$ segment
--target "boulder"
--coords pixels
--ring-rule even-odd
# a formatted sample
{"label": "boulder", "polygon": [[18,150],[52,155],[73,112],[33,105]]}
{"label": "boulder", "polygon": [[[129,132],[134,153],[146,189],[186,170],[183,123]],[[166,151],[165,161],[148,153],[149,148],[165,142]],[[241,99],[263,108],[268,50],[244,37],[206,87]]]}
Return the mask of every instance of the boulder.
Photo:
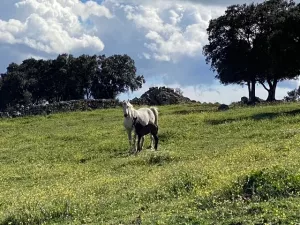
{"label": "boulder", "polygon": [[247,97],[243,96],[241,99],[241,103],[246,104],[250,101],[249,100]]}
{"label": "boulder", "polygon": [[229,106],[225,104],[221,104],[218,108],[219,111],[222,111],[229,110]]}
{"label": "boulder", "polygon": [[142,104],[149,105],[166,105],[177,104],[191,102],[193,101],[186,97],[185,97],[177,91],[176,90],[176,89],[164,87],[151,87],[150,89],[143,94],[142,94],[140,98],[135,98],[131,100],[132,105],[133,104],[142,105]]}

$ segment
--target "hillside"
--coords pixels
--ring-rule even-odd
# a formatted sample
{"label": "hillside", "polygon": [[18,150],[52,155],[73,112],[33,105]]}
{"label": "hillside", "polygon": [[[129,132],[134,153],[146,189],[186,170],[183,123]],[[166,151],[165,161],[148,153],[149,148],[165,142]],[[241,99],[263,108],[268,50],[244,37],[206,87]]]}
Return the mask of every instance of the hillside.
{"label": "hillside", "polygon": [[[211,105],[196,104],[159,106],[159,152],[144,150],[137,156],[127,155],[128,141],[123,126],[122,108],[68,113],[0,120],[1,131],[0,138],[0,190],[0,224],[140,224],[179,224],[288,224],[300,222],[300,198],[298,194],[300,190],[300,113],[299,104],[294,103],[278,105],[237,108],[222,112],[217,112],[217,106]],[[145,147],[149,142],[148,135],[145,139]]]}

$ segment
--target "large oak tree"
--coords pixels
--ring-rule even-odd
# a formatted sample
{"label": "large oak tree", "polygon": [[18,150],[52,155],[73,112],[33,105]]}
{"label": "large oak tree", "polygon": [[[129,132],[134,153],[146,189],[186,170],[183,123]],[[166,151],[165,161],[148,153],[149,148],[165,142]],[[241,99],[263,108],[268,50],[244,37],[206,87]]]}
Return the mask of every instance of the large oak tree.
{"label": "large oak tree", "polygon": [[133,91],[141,88],[145,80],[143,76],[137,75],[134,60],[127,55],[114,55],[106,58],[105,55],[95,55],[91,56],[87,55],[82,55],[78,57],[68,54],[59,54],[56,59],[42,60],[37,60],[32,58],[24,60],[20,65],[12,63],[7,67],[7,71],[1,75],[0,82],[0,108],[2,108],[19,103],[23,104],[36,103],[41,100],[45,99],[51,102],[89,98],[115,98],[119,94],[130,90]]}
{"label": "large oak tree", "polygon": [[100,70],[98,71],[97,75],[93,81],[92,88],[92,93],[95,98],[115,98],[118,94],[129,91],[134,91],[142,87],[145,82],[144,77],[140,75],[136,75],[136,69],[134,60],[129,57],[130,56],[126,55],[113,55],[107,58],[103,57],[99,60],[99,66]]}
{"label": "large oak tree", "polygon": [[268,101],[275,101],[275,93],[278,82],[287,79],[294,79],[299,73],[300,66],[299,59],[295,54],[299,47],[299,32],[293,31],[300,17],[299,8],[293,1],[275,0],[270,0],[259,4],[239,5],[233,5],[228,7],[224,15],[210,21],[208,29],[207,28],[209,43],[202,49],[206,58],[206,62],[210,64],[213,71],[217,72],[216,78],[223,84],[248,84],[250,102],[255,100],[255,83],[260,82],[268,92]]}

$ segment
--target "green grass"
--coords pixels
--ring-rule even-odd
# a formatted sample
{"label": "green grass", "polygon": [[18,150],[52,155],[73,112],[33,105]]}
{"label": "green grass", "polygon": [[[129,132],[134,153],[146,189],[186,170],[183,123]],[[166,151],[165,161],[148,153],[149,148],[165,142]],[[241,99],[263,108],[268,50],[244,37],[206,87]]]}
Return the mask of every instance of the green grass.
{"label": "green grass", "polygon": [[[138,224],[139,220],[144,224],[300,224],[300,112],[299,103],[286,104],[254,107],[234,108],[224,112],[217,112],[217,106],[206,104],[191,104],[159,107],[159,151],[155,152],[145,149],[136,156],[128,154],[128,144],[127,135],[123,127],[123,115],[122,108],[57,114],[24,118],[4,119],[0,120],[0,224]],[[144,146],[148,146],[150,138],[146,136]]]}

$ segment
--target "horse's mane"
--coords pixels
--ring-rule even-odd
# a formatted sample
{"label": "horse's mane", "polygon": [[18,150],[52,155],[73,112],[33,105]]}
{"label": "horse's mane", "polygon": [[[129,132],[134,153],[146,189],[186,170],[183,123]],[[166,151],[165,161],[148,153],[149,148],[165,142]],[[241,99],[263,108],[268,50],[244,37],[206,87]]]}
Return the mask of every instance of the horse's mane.
{"label": "horse's mane", "polygon": [[134,109],[133,105],[129,102],[128,101],[128,106],[132,109]]}
{"label": "horse's mane", "polygon": [[131,103],[128,101],[127,104],[128,105],[131,116],[134,117],[135,115],[135,111],[136,111]]}

